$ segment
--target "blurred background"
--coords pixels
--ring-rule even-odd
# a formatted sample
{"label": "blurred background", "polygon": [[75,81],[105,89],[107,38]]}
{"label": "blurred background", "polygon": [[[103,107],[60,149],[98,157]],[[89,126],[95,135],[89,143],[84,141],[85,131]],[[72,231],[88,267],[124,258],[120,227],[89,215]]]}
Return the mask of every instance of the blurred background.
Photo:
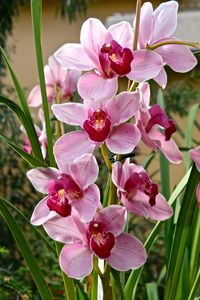
{"label": "blurred background", "polygon": [[[62,44],[69,42],[79,42],[81,24],[89,17],[99,18],[107,26],[125,20],[133,22],[136,1],[130,0],[69,0],[63,1],[43,0],[42,43],[44,63],[46,64],[49,56],[53,54]],[[5,50],[21,84],[24,88],[27,95],[38,80],[31,20],[30,5],[28,0],[0,0],[0,45]],[[200,73],[199,64],[192,72],[185,74],[177,74],[167,69],[169,81],[167,88],[162,92],[157,85],[152,82],[151,88],[152,96],[152,103],[157,101],[158,93],[162,94],[168,115],[176,119],[178,131],[174,137],[180,147],[186,147],[185,136],[187,129],[187,117],[193,105],[200,102]],[[0,239],[0,300],[11,299],[40,299],[27,269],[4,222],[0,219],[1,232]],[[4,197],[18,208],[29,218],[35,205],[41,198],[29,184],[24,174],[28,170],[28,166],[18,158],[8,146],[0,142],[0,196]],[[27,240],[31,242],[34,254],[38,258],[56,299],[63,299],[63,294],[60,273],[56,261],[55,253],[51,252],[39,239],[29,225],[16,211],[12,211],[26,233]],[[200,40],[200,0],[179,0],[178,26],[175,35],[183,40],[196,42]],[[158,240],[156,249],[145,267],[143,281],[159,280],[159,287],[160,299],[162,299],[163,279],[162,266],[163,262],[162,237]],[[0,132],[17,144],[23,146],[23,137],[20,133],[19,124],[11,112],[5,107],[0,105]],[[1,58],[0,59],[0,93],[13,100],[17,100],[11,80]],[[152,226],[154,222],[147,222],[139,218],[134,218],[132,231],[144,242]],[[170,184],[172,189],[184,174],[185,168],[183,163],[181,166],[170,166]],[[160,181],[159,172],[159,160],[157,156],[148,170],[154,180]],[[198,111],[193,128],[193,142],[199,143],[200,115]],[[143,163],[149,151],[143,146],[138,152],[137,162]],[[137,299],[146,299],[146,293],[142,281]],[[151,1],[154,7],[165,1]],[[126,84],[126,80],[122,79],[122,86]],[[104,182],[99,182],[100,186],[104,187]],[[105,170],[101,170],[103,177]]]}

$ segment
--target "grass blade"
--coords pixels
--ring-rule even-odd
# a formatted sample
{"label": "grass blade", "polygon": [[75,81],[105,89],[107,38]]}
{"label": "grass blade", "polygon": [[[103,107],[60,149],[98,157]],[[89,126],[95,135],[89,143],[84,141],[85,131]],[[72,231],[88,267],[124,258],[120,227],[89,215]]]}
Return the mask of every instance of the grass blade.
{"label": "grass blade", "polygon": [[157,285],[155,282],[150,282],[152,283],[147,283],[146,286],[148,300],[159,300]]}

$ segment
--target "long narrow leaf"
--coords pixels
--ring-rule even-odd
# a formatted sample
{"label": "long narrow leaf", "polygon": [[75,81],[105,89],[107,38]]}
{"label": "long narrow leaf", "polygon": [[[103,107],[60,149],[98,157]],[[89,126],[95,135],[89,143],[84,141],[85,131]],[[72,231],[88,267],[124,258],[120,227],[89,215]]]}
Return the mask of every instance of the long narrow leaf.
{"label": "long narrow leaf", "polygon": [[32,23],[34,35],[35,46],[37,62],[38,72],[40,84],[42,99],[42,104],[44,113],[46,130],[47,138],[47,143],[49,158],[50,164],[51,166],[55,166],[55,161],[53,153],[53,142],[52,131],[50,121],[50,116],[48,103],[46,89],[44,74],[44,67],[42,54],[41,39],[41,21],[42,1],[40,0],[31,0],[31,11]]}
{"label": "long narrow leaf", "polygon": [[152,283],[148,283],[147,282],[146,287],[147,292],[148,300],[159,300],[158,293],[157,284],[154,282],[150,282]]}
{"label": "long narrow leaf", "polygon": [[34,280],[36,284],[42,300],[53,300],[53,298],[49,289],[45,281],[42,273],[39,267],[25,238],[20,228],[10,213],[4,201],[0,197],[0,211],[8,226],[16,242],[17,243],[21,253],[25,260],[28,266]]}

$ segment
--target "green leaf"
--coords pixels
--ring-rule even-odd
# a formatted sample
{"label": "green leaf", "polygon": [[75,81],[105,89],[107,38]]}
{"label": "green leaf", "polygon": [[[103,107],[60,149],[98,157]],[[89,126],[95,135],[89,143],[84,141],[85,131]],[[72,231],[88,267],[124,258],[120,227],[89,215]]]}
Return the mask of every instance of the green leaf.
{"label": "green leaf", "polygon": [[146,287],[147,292],[148,300],[159,300],[157,285],[155,282],[150,282],[152,283],[148,283],[147,282]]}
{"label": "green leaf", "polygon": [[53,300],[53,297],[45,281],[42,273],[39,266],[38,265],[26,240],[20,228],[13,217],[12,216],[7,207],[3,199],[1,197],[0,199],[0,212],[7,224],[19,248],[19,249],[27,264],[34,280],[36,284],[42,300]]}
{"label": "green leaf", "polygon": [[[136,270],[133,270],[129,276],[126,284],[124,290],[125,299],[135,299],[131,297],[133,296],[131,295],[135,295],[138,282],[143,268],[140,268]],[[169,203],[171,206],[183,190],[187,184],[191,172],[191,168],[190,168],[172,193],[172,194],[169,200]],[[148,253],[156,240],[160,232],[161,227],[163,223],[163,222],[158,221],[160,222],[157,222],[145,243],[145,247],[147,252]]]}
{"label": "green leaf", "polygon": [[42,5],[42,1],[40,0],[31,0],[31,12],[32,22],[34,37],[37,62],[37,65],[40,84],[42,99],[42,104],[44,113],[46,130],[47,138],[47,142],[48,152],[50,164],[51,166],[55,166],[56,165],[53,152],[53,141],[51,125],[50,120],[50,116],[48,103],[46,89],[44,73],[44,68],[42,52],[41,39],[41,19]]}
{"label": "green leaf", "polygon": [[[165,300],[172,299],[176,299],[176,295],[180,292],[178,288],[179,281],[181,280],[180,276],[183,265],[185,254],[189,245],[188,243],[191,237],[189,236],[190,232],[190,228],[194,217],[195,211],[197,205],[196,194],[196,187],[200,180],[200,174],[194,165],[192,169],[191,173],[185,192],[184,196],[182,200],[182,204],[178,220],[175,231],[174,236],[170,257],[167,274],[165,293]],[[186,292],[184,299],[187,299],[188,295]]]}
{"label": "green leaf", "polygon": [[34,131],[35,133],[35,128],[31,126],[30,120],[25,114],[23,111],[16,103],[9,99],[1,95],[0,96],[0,104],[6,105],[9,109],[13,111],[18,118],[20,122],[23,126],[25,129],[31,145],[32,151],[34,155],[34,156],[43,161],[43,157],[42,156],[40,147],[39,142],[37,136],[35,137]]}
{"label": "green leaf", "polygon": [[30,166],[35,168],[36,167],[47,167],[47,165],[42,161],[41,161],[34,157],[29,154],[20,148],[19,146],[12,142],[8,139],[2,135],[0,133],[0,139],[6,143],[19,155],[26,161],[27,161]]}
{"label": "green leaf", "polygon": [[91,296],[91,300],[97,300],[98,298],[98,274],[95,269],[93,269],[92,276],[92,285]]}
{"label": "green leaf", "polygon": [[[2,48],[0,46],[0,53],[1,53],[9,71],[15,87],[15,89],[23,111],[26,118],[26,122],[27,124],[26,128],[25,128],[30,141],[33,153],[33,154],[41,160],[43,160],[42,154],[40,146],[36,132],[31,115],[22,89],[14,72],[11,65],[8,60]],[[4,96],[4,102],[6,98]],[[2,100],[3,102],[3,99],[1,99]]]}

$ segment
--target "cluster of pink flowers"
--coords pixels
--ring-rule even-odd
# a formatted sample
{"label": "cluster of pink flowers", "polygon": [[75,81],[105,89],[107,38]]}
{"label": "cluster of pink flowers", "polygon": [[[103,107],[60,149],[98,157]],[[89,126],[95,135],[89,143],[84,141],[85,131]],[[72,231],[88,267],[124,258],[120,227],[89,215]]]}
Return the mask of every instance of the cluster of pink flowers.
{"label": "cluster of pink flowers", "polygon": [[[175,122],[167,117],[166,112],[157,104],[150,106],[150,87],[146,80],[153,79],[164,88],[167,82],[167,77],[163,66],[168,65],[176,72],[186,72],[192,69],[196,64],[196,59],[186,46],[167,44],[151,50],[150,47],[162,42],[176,40],[172,35],[176,28],[178,5],[176,1],[162,3],[154,12],[152,6],[148,1],[143,6],[141,12],[141,18],[137,50],[132,50],[134,32],[129,23],[123,22],[113,25],[106,29],[100,20],[91,18],[84,22],[81,31],[80,44],[66,44],[56,51],[55,55],[49,58],[49,64],[44,68],[48,100],[51,105],[52,111],[57,119],[69,125],[78,126],[79,130],[67,132],[55,142],[54,149],[55,158],[58,168],[38,168],[30,170],[27,174],[29,179],[37,190],[46,195],[36,206],[31,219],[31,223],[37,226],[42,225],[51,238],[65,244],[60,255],[60,265],[62,269],[69,277],[80,279],[91,273],[93,266],[93,256],[103,259],[115,269],[121,271],[138,268],[145,263],[147,257],[145,249],[141,242],[131,234],[123,233],[127,217],[127,211],[137,215],[156,220],[165,220],[171,217],[173,213],[172,209],[162,194],[160,194],[158,185],[152,181],[144,168],[131,162],[129,158],[122,162],[116,160],[112,165],[112,184],[117,187],[118,202],[114,198],[111,206],[103,207],[98,186],[94,183],[98,178],[99,169],[96,159],[92,153],[95,148],[105,147],[117,156],[131,153],[141,141],[154,152],[160,149],[171,163],[179,164],[182,160],[182,155],[171,136],[176,132]],[[138,84],[134,91],[125,91],[117,94],[118,86],[118,78],[124,76]],[[39,85],[31,91],[28,99],[29,105],[36,107],[41,105],[41,95]],[[81,99],[81,104],[70,101],[76,87]],[[44,131],[37,130],[42,148],[46,142]],[[199,156],[199,149],[190,153],[193,157]],[[31,148],[26,144],[26,149],[30,154]],[[80,76],[80,71],[89,71]],[[199,198],[200,187],[198,187],[197,193]],[[199,168],[199,162],[197,157],[196,162]]]}

